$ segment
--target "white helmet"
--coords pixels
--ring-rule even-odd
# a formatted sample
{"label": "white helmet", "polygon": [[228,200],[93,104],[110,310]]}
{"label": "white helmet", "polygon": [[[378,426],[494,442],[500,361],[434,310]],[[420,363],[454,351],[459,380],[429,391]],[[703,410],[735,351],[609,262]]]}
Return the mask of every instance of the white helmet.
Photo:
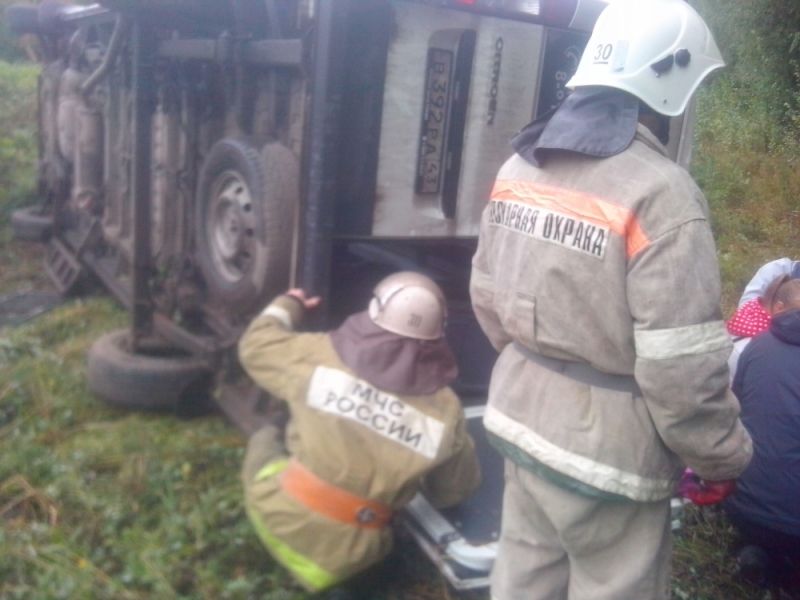
{"label": "white helmet", "polygon": [[613,0],[599,17],[576,72],[566,87],[603,86],[616,88],[632,94],[658,112],[668,116],[676,116],[683,113],[694,91],[709,73],[725,65],[708,26],[689,4],[683,0]]}
{"label": "white helmet", "polygon": [[433,280],[419,273],[404,271],[388,276],[378,283],[374,290],[368,309],[368,313],[372,321],[383,329],[402,336],[425,340],[437,339],[443,336],[446,313],[446,304],[443,292]]}

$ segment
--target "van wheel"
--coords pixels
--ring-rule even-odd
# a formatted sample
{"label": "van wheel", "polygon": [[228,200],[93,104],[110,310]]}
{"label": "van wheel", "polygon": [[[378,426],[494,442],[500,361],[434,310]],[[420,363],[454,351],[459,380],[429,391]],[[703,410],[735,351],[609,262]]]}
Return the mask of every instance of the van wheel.
{"label": "van wheel", "polygon": [[4,11],[4,17],[8,28],[14,35],[33,34],[38,34],[42,32],[39,23],[39,16],[37,6],[32,4],[13,4],[6,7]]}
{"label": "van wheel", "polygon": [[227,138],[215,143],[205,160],[200,173],[195,225],[197,260],[213,303],[232,318],[241,317],[265,303],[268,298],[282,291],[287,284],[295,205],[297,200],[298,172],[297,159],[288,149],[277,143],[267,144],[260,152],[246,140]]}
{"label": "van wheel", "polygon": [[53,227],[53,219],[51,215],[42,212],[41,207],[35,206],[30,206],[13,211],[11,215],[11,226],[14,237],[19,240],[37,242],[44,242],[48,240],[51,235]]}
{"label": "van wheel", "polygon": [[108,404],[122,408],[152,410],[166,410],[194,404],[206,406],[208,402],[211,379],[211,373],[207,365],[201,360],[156,341],[146,344],[142,352],[132,353],[128,328],[108,332],[94,342],[88,351],[87,378],[90,391]]}

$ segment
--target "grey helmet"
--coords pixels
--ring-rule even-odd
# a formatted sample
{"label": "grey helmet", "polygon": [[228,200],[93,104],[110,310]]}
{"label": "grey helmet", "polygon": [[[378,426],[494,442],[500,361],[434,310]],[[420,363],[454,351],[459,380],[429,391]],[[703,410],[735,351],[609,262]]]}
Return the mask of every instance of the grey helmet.
{"label": "grey helmet", "polygon": [[446,301],[441,288],[430,278],[419,273],[408,271],[404,271],[390,275],[379,282],[374,289],[373,297],[369,304],[368,313],[372,321],[382,329],[406,337],[424,340],[433,340],[443,337],[446,314]]}

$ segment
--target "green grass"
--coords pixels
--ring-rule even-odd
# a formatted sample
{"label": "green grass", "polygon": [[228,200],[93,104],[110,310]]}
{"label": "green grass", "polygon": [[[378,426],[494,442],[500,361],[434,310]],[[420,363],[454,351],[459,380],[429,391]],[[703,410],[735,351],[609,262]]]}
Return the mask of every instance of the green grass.
{"label": "green grass", "polygon": [[732,528],[721,511],[716,508],[702,508],[689,505],[686,509],[682,530],[674,537],[673,568],[673,599],[681,600],[767,600],[766,592],[753,588],[736,577],[734,555],[736,547],[736,537]]}
{"label": "green grass", "polygon": [[800,8],[796,2],[785,0],[693,0],[700,13],[706,16],[728,65],[699,95],[698,122],[693,169],[694,175],[709,200],[723,281],[723,304],[728,314],[735,305],[741,290],[758,267],[769,260],[783,256],[800,257],[800,73]]}
{"label": "green grass", "polygon": [[[760,120],[731,101],[737,96],[728,81],[722,80],[701,95],[699,106],[699,117],[703,125],[698,136],[693,166],[693,173],[709,201],[723,282],[723,299],[727,312],[734,307],[741,291],[759,266],[770,260],[784,256],[800,257],[800,152],[785,146],[770,147],[762,144]],[[730,120],[744,124],[736,131],[730,131]]]}
{"label": "green grass", "polygon": [[244,445],[240,435],[217,416],[184,421],[169,416],[132,414],[105,407],[87,393],[84,372],[85,349],[102,331],[125,324],[126,316],[105,298],[73,302],[26,326],[4,332],[0,349],[0,437],[3,458],[0,469],[0,598],[225,598],[272,597],[295,597],[282,592],[293,589],[285,575],[271,565],[243,515],[238,475]]}
{"label": "green grass", "polygon": [[37,155],[35,131],[36,115],[35,97],[38,68],[28,64],[11,64],[0,60],[0,262],[2,273],[0,280],[0,294],[42,285],[43,277],[41,262],[41,249],[33,245],[25,246],[11,243],[11,233],[7,226],[11,211],[15,208],[33,203],[36,199],[35,188],[36,159]]}
{"label": "green grass", "polygon": [[38,67],[28,64],[11,64],[0,60],[0,184],[0,225],[6,222],[11,209],[30,203],[35,199],[34,186],[37,151],[35,131],[36,127],[36,87]]}

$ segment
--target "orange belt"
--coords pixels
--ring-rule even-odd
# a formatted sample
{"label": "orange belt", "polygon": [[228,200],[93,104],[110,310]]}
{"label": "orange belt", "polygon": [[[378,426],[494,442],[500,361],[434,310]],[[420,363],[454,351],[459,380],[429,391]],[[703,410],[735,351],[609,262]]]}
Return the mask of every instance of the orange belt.
{"label": "orange belt", "polygon": [[390,524],[393,510],[386,505],[354,495],[321,479],[296,460],[291,460],[288,466],[281,474],[281,485],[284,492],[311,510],[334,520],[363,528],[378,529]]}

